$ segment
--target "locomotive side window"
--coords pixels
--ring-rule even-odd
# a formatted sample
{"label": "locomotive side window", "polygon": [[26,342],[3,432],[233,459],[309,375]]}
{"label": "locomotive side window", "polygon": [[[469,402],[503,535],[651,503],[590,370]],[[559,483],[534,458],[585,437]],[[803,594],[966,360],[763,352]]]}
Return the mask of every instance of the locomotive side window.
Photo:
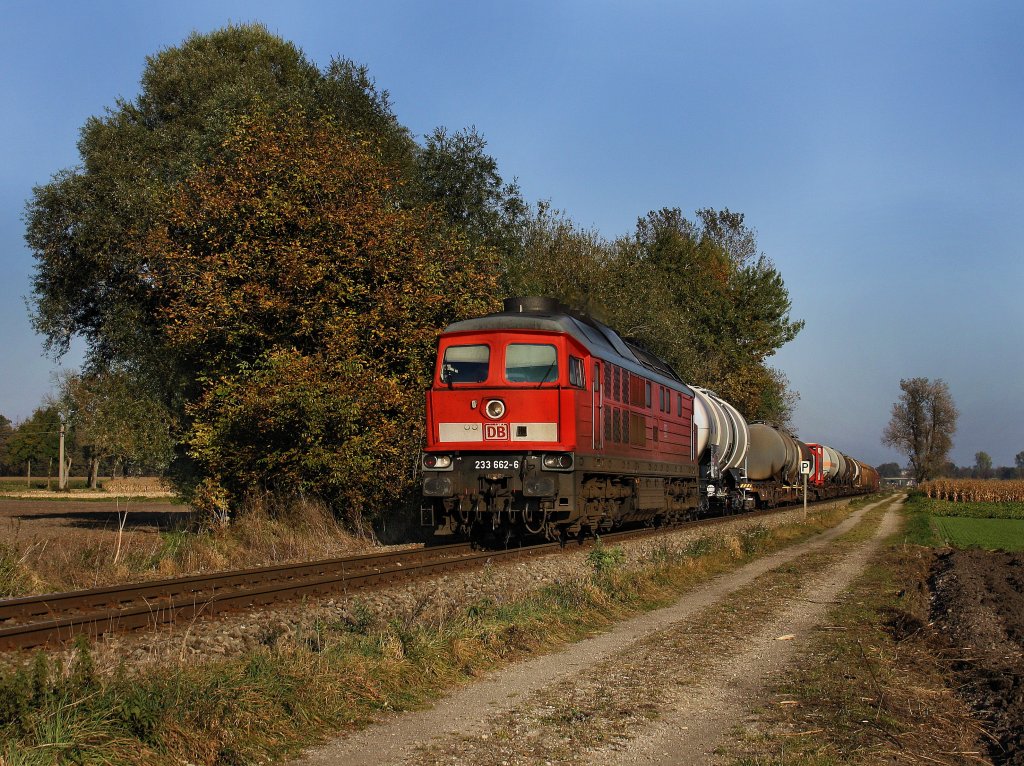
{"label": "locomotive side window", "polygon": [[505,357],[505,377],[508,382],[542,383],[556,381],[559,375],[557,353],[555,346],[544,344],[518,344],[514,343],[507,346]]}
{"label": "locomotive side window", "polygon": [[583,359],[572,356],[570,356],[569,363],[570,384],[580,388],[586,388],[585,371],[585,363]]}
{"label": "locomotive side window", "polygon": [[645,395],[646,407],[650,408],[652,405],[652,390],[650,382],[645,382]]}
{"label": "locomotive side window", "polygon": [[489,347],[485,345],[467,345],[463,346],[449,346],[444,353],[440,376],[441,383],[481,383],[487,379],[489,366]]}

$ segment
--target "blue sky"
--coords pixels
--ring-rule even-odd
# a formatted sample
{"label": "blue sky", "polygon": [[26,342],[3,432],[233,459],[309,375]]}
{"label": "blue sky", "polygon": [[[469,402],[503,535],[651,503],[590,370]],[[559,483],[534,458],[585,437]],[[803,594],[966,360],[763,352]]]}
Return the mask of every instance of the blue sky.
{"label": "blue sky", "polygon": [[[33,258],[23,242],[23,210],[33,186],[77,162],[77,133],[87,118],[136,93],[146,56],[229,22],[259,21],[296,44],[321,67],[338,54],[367,65],[403,123],[420,137],[440,124],[453,130],[476,125],[506,178],[517,178],[528,200],[548,199],[576,221],[611,238],[632,231],[637,218],[652,209],[717,207],[743,212],[790,287],[794,317],[806,320],[806,329],[773,359],[802,396],[795,420],[801,438],[822,441],[873,464],[904,458],[878,442],[903,377],[944,378],[962,414],[952,457],[963,466],[985,449],[997,465],[1009,465],[1024,446],[1024,242],[1024,6],[1016,2],[446,2],[62,2],[1,0],[0,37],[3,166],[0,179],[0,412],[15,420],[27,417],[48,390],[56,365],[31,329],[23,298],[30,292]],[[76,346],[63,363],[75,368],[82,350]]]}

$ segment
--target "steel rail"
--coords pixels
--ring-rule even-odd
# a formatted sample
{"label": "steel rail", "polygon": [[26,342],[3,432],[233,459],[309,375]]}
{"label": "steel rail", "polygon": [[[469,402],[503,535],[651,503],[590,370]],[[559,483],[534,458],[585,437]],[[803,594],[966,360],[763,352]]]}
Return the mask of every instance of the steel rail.
{"label": "steel rail", "polygon": [[137,601],[153,602],[163,598],[180,598],[229,587],[252,586],[285,578],[302,578],[355,569],[366,569],[383,566],[404,560],[421,558],[427,551],[432,558],[460,554],[470,549],[468,544],[454,544],[381,553],[374,553],[328,559],[296,564],[283,564],[239,570],[230,570],[122,585],[55,593],[19,598],[0,600],[0,624],[22,618],[39,618],[65,611],[100,608],[118,609]]}
{"label": "steel rail", "polygon": [[[0,600],[0,649],[30,648],[70,640],[82,634],[92,638],[119,631],[143,629],[198,619],[226,611],[260,607],[283,601],[384,586],[396,581],[484,565],[492,561],[548,555],[567,547],[574,549],[595,544],[594,538],[587,538],[575,546],[552,542],[500,550],[472,551],[468,543],[438,546],[233,571],[5,600]],[[791,507],[723,516],[655,527],[605,533],[598,537],[605,542],[657,535],[686,528],[705,527],[795,510]],[[812,505],[816,506],[848,500],[835,497]]]}

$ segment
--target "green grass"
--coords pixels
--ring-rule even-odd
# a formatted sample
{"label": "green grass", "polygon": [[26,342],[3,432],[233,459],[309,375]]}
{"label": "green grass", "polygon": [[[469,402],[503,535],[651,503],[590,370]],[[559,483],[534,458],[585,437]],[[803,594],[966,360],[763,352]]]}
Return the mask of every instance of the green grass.
{"label": "green grass", "polygon": [[1018,519],[984,518],[968,518],[945,516],[934,516],[932,520],[938,535],[947,545],[959,548],[979,548],[1011,551],[1024,550],[1024,520]]}
{"label": "green grass", "polygon": [[931,499],[917,493],[911,497],[904,507],[907,514],[905,530],[905,540],[914,544],[931,547],[951,546],[961,548],[975,547],[989,549],[1014,550],[1024,550],[1024,503],[957,503]]}

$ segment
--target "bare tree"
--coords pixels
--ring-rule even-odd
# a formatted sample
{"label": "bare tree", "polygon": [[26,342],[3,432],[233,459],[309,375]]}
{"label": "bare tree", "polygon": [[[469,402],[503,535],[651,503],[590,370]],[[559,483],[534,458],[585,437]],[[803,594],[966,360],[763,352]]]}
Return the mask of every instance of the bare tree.
{"label": "bare tree", "polygon": [[902,392],[898,401],[893,405],[891,418],[882,435],[882,444],[899,449],[907,455],[916,481],[923,481],[936,475],[943,465],[953,444],[952,437],[956,430],[958,413],[947,385],[943,380],[937,379],[933,382],[925,378],[912,378],[899,381]]}

